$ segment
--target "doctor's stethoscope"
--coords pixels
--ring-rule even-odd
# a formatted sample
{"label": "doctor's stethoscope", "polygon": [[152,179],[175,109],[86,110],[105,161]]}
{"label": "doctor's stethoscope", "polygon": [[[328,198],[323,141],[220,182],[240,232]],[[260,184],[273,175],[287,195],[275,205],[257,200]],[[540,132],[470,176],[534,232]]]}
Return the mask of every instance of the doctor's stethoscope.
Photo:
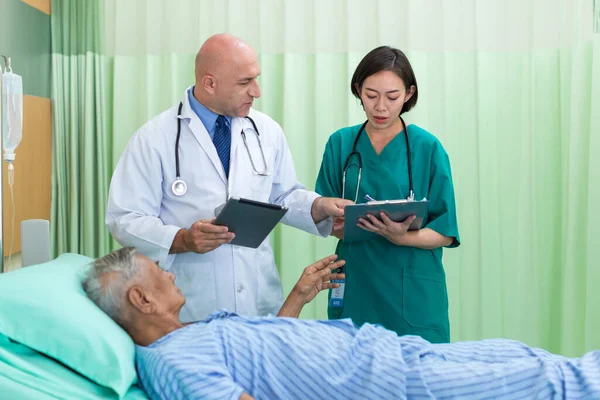
{"label": "doctor's stethoscope", "polygon": [[[345,198],[346,175],[349,167],[354,165],[358,167],[358,175],[356,192],[354,202],[358,201],[358,195],[360,186],[362,171],[362,158],[360,153],[356,150],[358,141],[368,122],[367,120],[361,127],[354,141],[351,153],[347,157],[344,166],[342,178],[342,198]],[[412,173],[411,151],[408,133],[404,120],[400,117],[406,142],[409,185],[409,194],[406,200],[414,201],[414,197]],[[351,163],[353,156],[357,159],[357,163]]]}
{"label": "doctor's stethoscope", "polygon": [[[175,148],[176,174],[176,179],[172,184],[171,188],[174,195],[179,196],[183,196],[187,191],[187,185],[183,179],[182,181],[180,174],[178,149],[181,130],[181,112],[183,104],[184,103],[180,102],[177,118],[178,119],[177,124],[178,124]],[[246,140],[246,136],[242,127],[241,135],[253,169],[255,173],[261,176],[267,176],[268,167],[260,139],[260,133],[255,123],[251,117],[247,116],[245,118],[250,121],[256,134],[257,139],[264,165],[264,170],[259,172],[256,168]]]}

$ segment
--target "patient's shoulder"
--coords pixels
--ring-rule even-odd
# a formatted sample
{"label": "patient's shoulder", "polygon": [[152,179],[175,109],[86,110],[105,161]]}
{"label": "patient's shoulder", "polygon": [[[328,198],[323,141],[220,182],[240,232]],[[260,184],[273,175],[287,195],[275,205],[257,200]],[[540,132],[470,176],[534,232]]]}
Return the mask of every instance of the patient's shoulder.
{"label": "patient's shoulder", "polygon": [[136,364],[142,387],[150,394],[150,398],[177,398],[183,394],[185,398],[203,398],[207,397],[203,391],[221,385],[223,390],[236,390],[225,377],[231,376],[223,354],[223,346],[212,323],[201,322],[188,325],[170,334],[147,347],[138,346],[136,350]]}

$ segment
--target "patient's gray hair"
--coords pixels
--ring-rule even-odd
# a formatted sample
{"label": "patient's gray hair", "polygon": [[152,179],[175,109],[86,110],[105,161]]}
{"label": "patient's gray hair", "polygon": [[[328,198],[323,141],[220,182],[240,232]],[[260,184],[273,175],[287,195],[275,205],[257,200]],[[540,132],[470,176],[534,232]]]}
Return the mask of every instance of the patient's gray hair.
{"label": "patient's gray hair", "polygon": [[140,275],[141,270],[136,262],[136,249],[133,247],[124,247],[94,261],[87,272],[82,283],[84,290],[89,298],[101,309],[120,325],[123,326],[124,318],[123,311],[126,299],[126,292],[134,281],[134,279]]}

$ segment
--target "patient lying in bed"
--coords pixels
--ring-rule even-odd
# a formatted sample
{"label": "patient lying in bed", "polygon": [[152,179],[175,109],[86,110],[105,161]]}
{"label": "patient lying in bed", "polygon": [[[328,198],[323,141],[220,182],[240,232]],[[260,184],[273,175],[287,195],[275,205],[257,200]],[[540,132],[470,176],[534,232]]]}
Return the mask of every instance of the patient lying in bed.
{"label": "patient lying in bed", "polygon": [[382,327],[366,324],[359,328],[349,320],[323,321],[296,320],[304,304],[312,300],[320,290],[331,287],[331,280],[344,277],[331,272],[344,263],[333,257],[329,257],[307,267],[277,317],[247,318],[221,311],[202,321],[183,325],[177,316],[186,300],[174,283],[173,275],[160,269],[156,263],[126,247],[96,261],[84,282],[84,287],[90,298],[129,333],[137,346],[136,362],[142,386],[151,399],[276,399],[315,399],[480,398],[509,399],[526,398],[600,398],[600,352],[592,352],[579,359],[569,359],[510,340],[491,340],[445,344],[431,344],[416,336],[400,337]]}

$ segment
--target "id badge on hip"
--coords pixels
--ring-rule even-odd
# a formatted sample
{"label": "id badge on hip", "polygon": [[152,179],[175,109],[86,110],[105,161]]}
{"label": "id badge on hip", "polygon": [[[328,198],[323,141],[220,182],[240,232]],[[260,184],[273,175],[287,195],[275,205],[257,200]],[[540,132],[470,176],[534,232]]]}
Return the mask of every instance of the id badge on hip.
{"label": "id badge on hip", "polygon": [[339,284],[339,287],[331,289],[331,295],[329,303],[329,306],[333,308],[343,308],[343,301],[345,285],[345,280],[332,280],[331,283],[335,283]]}

